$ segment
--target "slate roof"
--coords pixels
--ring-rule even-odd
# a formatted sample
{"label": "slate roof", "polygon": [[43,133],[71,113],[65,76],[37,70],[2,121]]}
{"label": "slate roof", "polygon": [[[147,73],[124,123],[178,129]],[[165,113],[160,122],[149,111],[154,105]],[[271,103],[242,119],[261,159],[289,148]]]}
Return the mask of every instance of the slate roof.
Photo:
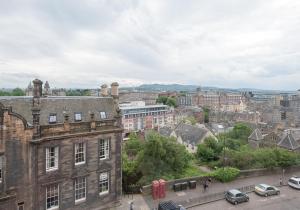
{"label": "slate roof", "polygon": [[278,146],[291,150],[295,150],[300,147],[300,145],[294,137],[291,132],[289,132],[279,141]]}
{"label": "slate roof", "polygon": [[261,132],[257,127],[251,134],[248,138],[250,140],[260,141],[263,140],[263,136]]}
{"label": "slate roof", "polygon": [[169,127],[161,127],[159,130],[159,134],[163,136],[168,137],[171,135],[172,131],[173,130]]}
{"label": "slate roof", "polygon": [[[105,111],[108,119],[112,119],[115,114],[116,110],[114,106],[114,102],[112,97],[101,97],[79,96],[64,96],[60,97],[40,97],[40,105],[41,109],[40,114],[40,125],[48,125],[49,114],[52,113],[57,115],[57,123],[64,123],[64,112],[67,112],[69,115],[69,122],[75,122],[74,117],[76,111],[82,113],[82,122],[86,122],[90,121],[90,114],[92,111],[95,115],[95,121],[100,120],[100,112]],[[32,97],[28,96],[29,97],[20,96],[22,97],[0,97],[0,105],[2,104],[6,107],[12,107],[12,111],[24,117],[29,124],[33,124],[32,121]]]}
{"label": "slate roof", "polygon": [[199,127],[187,124],[182,123],[180,124],[179,124],[175,130],[175,132],[178,137],[180,136],[184,142],[195,145],[200,144],[203,139],[207,133],[208,132],[206,129],[200,128]]}

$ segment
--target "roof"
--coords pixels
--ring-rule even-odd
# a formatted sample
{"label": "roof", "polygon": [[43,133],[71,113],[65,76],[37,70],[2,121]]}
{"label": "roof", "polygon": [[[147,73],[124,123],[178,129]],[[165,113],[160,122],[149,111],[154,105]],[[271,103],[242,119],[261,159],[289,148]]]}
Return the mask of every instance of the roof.
{"label": "roof", "polygon": [[252,140],[259,141],[263,140],[263,136],[261,132],[257,127],[251,134],[248,138],[248,139]]}
{"label": "roof", "polygon": [[208,131],[207,130],[203,128],[199,128],[198,126],[189,125],[189,124],[180,123],[175,130],[176,135],[181,137],[184,142],[195,145],[200,144],[203,139],[206,135]]}
{"label": "roof", "polygon": [[123,106],[125,107],[120,106],[120,109],[123,110],[139,109],[150,108],[154,108],[169,107],[166,105],[147,105],[145,106]]}
{"label": "roof", "polygon": [[[112,119],[116,111],[113,99],[112,97],[100,97],[78,96],[73,97],[65,96],[59,97],[40,97],[40,125],[48,125],[49,115],[52,114],[56,114],[57,123],[64,123],[64,114],[67,113],[69,114],[69,121],[71,122],[75,121],[74,118],[75,113],[78,112],[82,114],[82,121],[85,122],[90,121],[90,113],[94,113],[96,120],[100,119],[100,112],[106,112],[107,118]],[[6,107],[12,107],[12,111],[24,117],[28,124],[33,124],[32,115],[32,104],[33,98],[21,96],[22,97],[0,97],[0,105],[2,104]]]}
{"label": "roof", "polygon": [[232,189],[227,191],[231,193],[234,195],[239,194],[237,193],[242,193],[242,192],[236,189]]}
{"label": "roof", "polygon": [[279,141],[278,146],[291,150],[295,150],[300,147],[299,143],[296,141],[291,132],[289,132]]}
{"label": "roof", "polygon": [[161,127],[159,130],[159,134],[163,136],[168,137],[171,135],[172,131],[173,130],[169,127]]}

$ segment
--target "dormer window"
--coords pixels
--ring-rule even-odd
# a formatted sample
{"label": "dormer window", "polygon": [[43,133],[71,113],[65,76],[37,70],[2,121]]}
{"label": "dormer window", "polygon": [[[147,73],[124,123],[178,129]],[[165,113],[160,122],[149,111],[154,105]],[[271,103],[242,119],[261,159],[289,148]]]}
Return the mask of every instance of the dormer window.
{"label": "dormer window", "polygon": [[107,112],[100,112],[100,118],[102,119],[106,119],[107,118],[106,113]]}
{"label": "dormer window", "polygon": [[55,114],[50,114],[49,117],[49,123],[52,124],[57,122],[57,115]]}
{"label": "dormer window", "polygon": [[75,120],[76,121],[81,121],[82,119],[82,113],[81,112],[77,112],[77,114],[76,112],[74,116]]}

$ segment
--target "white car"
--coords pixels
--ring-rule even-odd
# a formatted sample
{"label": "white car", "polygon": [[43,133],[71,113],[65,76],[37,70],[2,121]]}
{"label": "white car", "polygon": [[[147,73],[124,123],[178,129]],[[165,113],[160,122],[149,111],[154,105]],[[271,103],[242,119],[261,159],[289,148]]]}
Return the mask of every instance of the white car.
{"label": "white car", "polygon": [[298,189],[300,189],[300,177],[294,176],[292,177],[288,180],[288,185],[293,188]]}

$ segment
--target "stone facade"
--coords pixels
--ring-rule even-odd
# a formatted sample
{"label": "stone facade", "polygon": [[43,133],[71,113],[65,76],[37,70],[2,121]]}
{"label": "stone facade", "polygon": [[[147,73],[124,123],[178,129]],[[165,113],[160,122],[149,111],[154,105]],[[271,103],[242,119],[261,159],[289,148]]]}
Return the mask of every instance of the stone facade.
{"label": "stone facade", "polygon": [[[118,108],[118,95],[103,97],[43,97],[41,80],[34,80],[33,97],[0,97],[0,167],[1,171],[0,186],[0,209],[17,209],[23,205],[25,209],[43,210],[48,209],[70,210],[89,209],[107,209],[117,204],[121,195],[121,151],[122,129],[120,112]],[[85,178],[85,198],[75,203],[75,182],[76,178]],[[50,186],[58,186],[57,205],[47,205],[46,189],[50,189]],[[58,148],[55,160],[56,168],[49,171],[46,159],[50,148]],[[81,143],[84,147],[84,163],[79,165],[75,164],[76,157],[75,146]],[[100,195],[100,176],[104,171],[107,175],[107,193]],[[107,140],[109,146],[106,148],[109,152],[105,158],[100,159],[100,140]],[[55,115],[55,122],[50,122],[50,115]],[[116,83],[113,88],[117,88]],[[76,114],[80,113],[80,118]]]}

